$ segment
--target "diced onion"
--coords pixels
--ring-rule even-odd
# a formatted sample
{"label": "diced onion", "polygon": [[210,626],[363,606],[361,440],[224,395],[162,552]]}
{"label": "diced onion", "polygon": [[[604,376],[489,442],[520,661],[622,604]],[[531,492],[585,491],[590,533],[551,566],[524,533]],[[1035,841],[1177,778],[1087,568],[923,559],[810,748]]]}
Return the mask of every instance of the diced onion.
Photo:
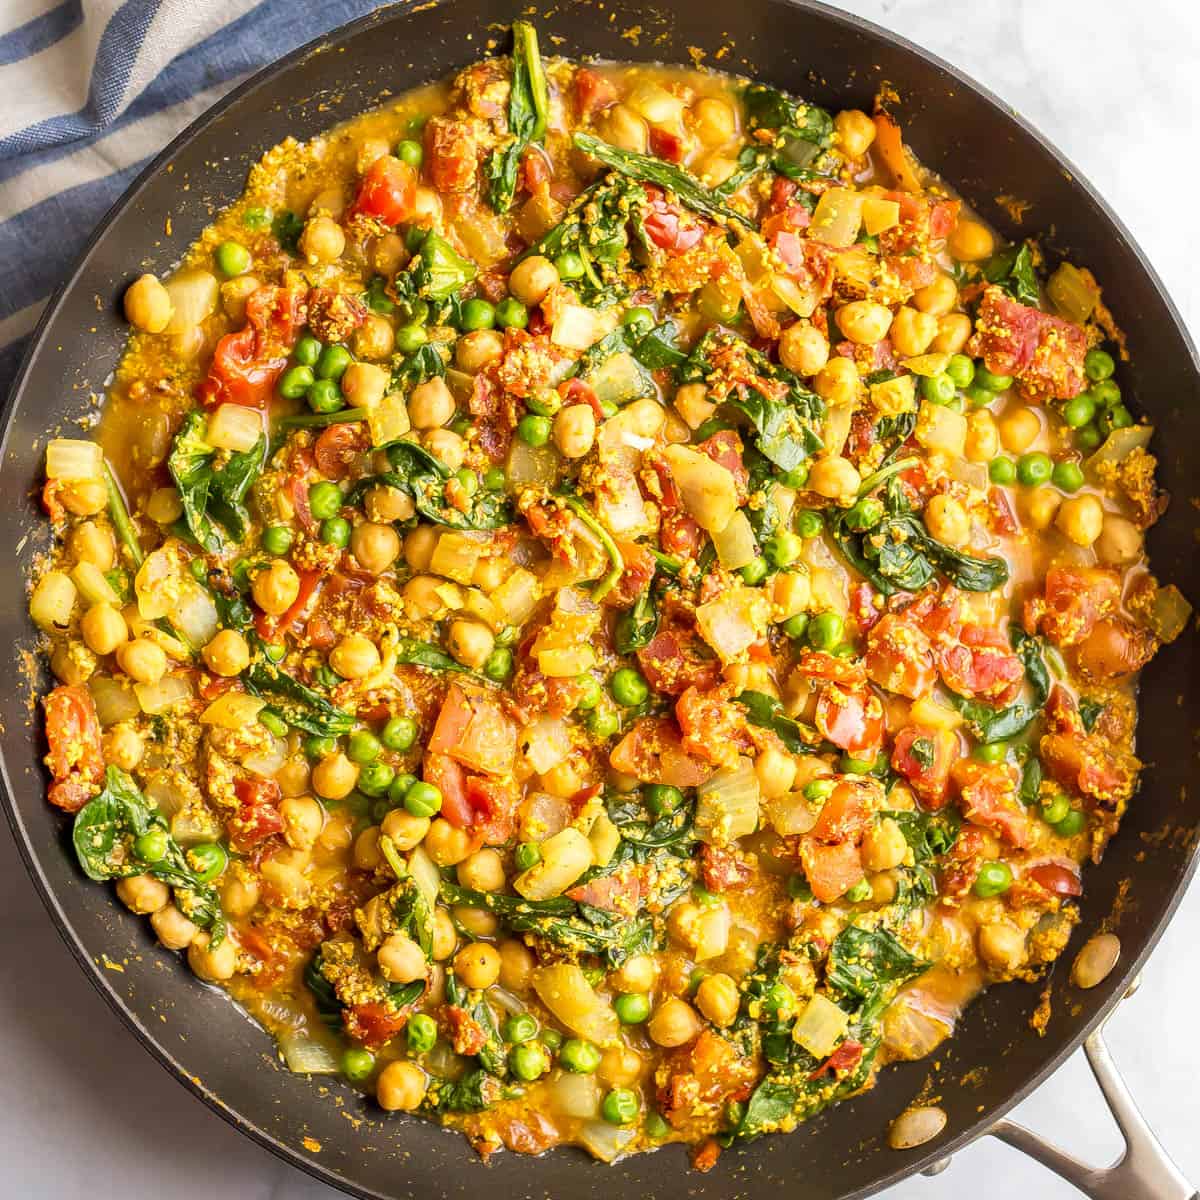
{"label": "diced onion", "polygon": [[620,1158],[635,1136],[636,1130],[611,1124],[605,1121],[589,1121],[581,1126],[578,1135],[579,1142],[600,1161],[610,1164]]}
{"label": "diced onion", "polygon": [[1106,464],[1117,465],[1136,449],[1144,449],[1148,446],[1153,434],[1153,427],[1146,424],[1136,424],[1122,428],[1113,430],[1099,448],[1086,462],[1086,467],[1093,472],[1100,466]]}
{"label": "diced onion", "polygon": [[436,904],[439,892],[440,876],[437,866],[422,847],[417,847],[410,855],[408,861],[409,870],[416,885],[431,905]]}
{"label": "diced onion", "polygon": [[171,614],[173,623],[189,642],[196,647],[206,645],[215,635],[220,627],[218,614],[215,603],[207,590],[190,580],[180,578],[182,596]]}
{"label": "diced onion", "polygon": [[541,844],[542,860],[516,877],[513,883],[514,889],[527,900],[538,901],[560,895],[577,880],[593,863],[592,847],[588,840],[578,829],[568,826]]}
{"label": "diced onion", "polygon": [[543,792],[532,792],[523,805],[520,828],[522,840],[531,841],[539,843],[559,832],[570,822],[571,816],[570,804],[565,799]]}
{"label": "diced onion", "polygon": [[619,465],[614,464],[611,474],[607,478],[611,486],[604,489],[598,494],[596,501],[597,515],[601,522],[614,534],[621,535],[649,531],[650,525],[645,502],[633,477],[621,477]]}
{"label": "diced onion", "polygon": [[200,716],[200,723],[235,731],[242,729],[256,721],[260,712],[265,706],[265,701],[260,698],[244,692],[226,691],[213,700]]}
{"label": "diced onion", "polygon": [[154,621],[170,614],[179,597],[177,562],[165,546],[157,549],[147,556],[136,574],[134,585],[137,598],[139,615],[146,621]]}
{"label": "diced onion", "polygon": [[471,588],[466,591],[463,605],[464,611],[480,618],[495,632],[499,632],[507,623],[495,603],[486,595],[477,588]]}
{"label": "diced onion", "polygon": [[580,967],[572,962],[536,967],[532,973],[532,987],[545,1007],[574,1034],[603,1046],[616,1043],[619,1031],[619,1023],[611,1005],[596,994]]}
{"label": "diced onion", "polygon": [[573,304],[563,304],[559,310],[551,330],[551,340],[554,344],[568,349],[585,350],[595,343],[603,335],[595,312],[582,306]]}
{"label": "diced onion", "polygon": [[475,532],[448,531],[441,534],[431,558],[429,568],[432,573],[446,577],[464,585],[470,585],[484,547],[483,536]]}
{"label": "diced onion", "polygon": [[53,439],[48,443],[46,451],[46,475],[49,480],[62,479],[78,480],[87,479],[103,479],[103,454],[100,446],[92,441],[76,439]]}
{"label": "diced onion", "polygon": [[840,455],[848,438],[855,409],[854,405],[846,404],[829,408],[822,430],[822,439],[825,449],[829,455]]}
{"label": "diced onion", "polygon": [[848,188],[832,187],[822,193],[812,216],[807,235],[811,240],[833,247],[849,247],[855,243],[862,222],[863,212],[863,194]]}
{"label": "diced onion", "polygon": [[914,435],[917,441],[928,450],[963,458],[967,429],[967,420],[965,416],[949,408],[924,401],[921,405]]}
{"label": "diced onion", "polygon": [[207,443],[215,448],[238,452],[250,451],[262,436],[264,431],[262,414],[260,410],[241,405],[227,403],[219,406],[209,420],[206,438]]}
{"label": "diced onion", "polygon": [[807,833],[816,823],[818,814],[800,792],[792,792],[767,801],[765,806],[767,819],[775,832],[781,836],[801,835]]}
{"label": "diced onion", "polygon": [[220,823],[213,814],[198,804],[190,804],[171,817],[171,834],[180,845],[187,846],[216,840],[221,836],[222,828]]}
{"label": "diced onion", "polygon": [[596,664],[596,653],[590,645],[577,645],[572,647],[551,648],[537,652],[538,670],[550,678],[570,678],[581,674],[591,669]]}
{"label": "diced onion", "polygon": [[844,1036],[849,1024],[849,1015],[826,996],[817,994],[812,997],[793,1028],[793,1040],[816,1058],[823,1059],[830,1055]]}
{"label": "diced onion", "polygon": [[1184,631],[1190,619],[1193,610],[1191,604],[1173,583],[1157,589],[1148,616],[1148,623],[1157,638],[1164,643],[1172,642]]}
{"label": "diced onion", "polygon": [[564,1072],[548,1086],[549,1105],[561,1116],[588,1121],[598,1117],[601,1097],[599,1084],[593,1075]]}
{"label": "diced onion", "polygon": [[764,635],[770,619],[771,605],[769,597],[760,589],[738,585],[729,588],[695,610],[696,624],[703,638],[726,665],[741,659],[752,645]]}
{"label": "diced onion", "polygon": [[597,815],[596,819],[588,833],[588,839],[592,848],[594,865],[601,867],[607,866],[612,859],[621,842],[621,835],[617,827],[605,813],[601,812]]}
{"label": "diced onion", "polygon": [[759,783],[751,762],[748,758],[739,757],[737,766],[722,768],[697,788],[697,802],[695,820],[697,836],[708,844],[722,845],[753,832],[757,829],[760,794]]}
{"label": "diced onion", "polygon": [[725,529],[739,507],[735,482],[729,470],[706,455],[683,445],[676,444],[665,447],[663,455],[685,508],[709,534]]}
{"label": "diced onion", "polygon": [[771,278],[769,293],[759,293],[766,296],[771,293],[798,317],[809,317],[814,312],[820,300],[819,284],[810,281],[803,288],[794,278],[781,274],[777,274]]}
{"label": "diced onion", "polygon": [[1080,323],[1087,322],[1099,299],[1098,290],[1085,274],[1071,264],[1063,262],[1047,281],[1046,293],[1059,312],[1068,319]]}
{"label": "diced onion", "polygon": [[138,683],[134,685],[134,693],[143,712],[150,715],[161,713],[182,702],[191,699],[193,695],[192,685],[186,676],[181,674],[166,675],[155,684]]}
{"label": "diced onion", "polygon": [[945,372],[951,357],[948,353],[930,353],[907,358],[902,360],[901,365],[914,374],[924,377],[939,375]]}
{"label": "diced onion", "polygon": [[287,1031],[280,1034],[278,1041],[280,1051],[289,1070],[294,1073],[317,1075],[337,1074],[341,1071],[339,1057],[326,1045],[313,1039],[307,1031]]}
{"label": "diced onion", "polygon": [[198,326],[217,309],[219,298],[219,285],[217,279],[207,271],[196,269],[181,272],[164,285],[173,305],[173,315],[165,330],[167,334],[184,334]]}
{"label": "diced onion", "polygon": [[863,195],[862,210],[863,222],[867,233],[873,236],[896,226],[900,220],[900,207],[898,202],[874,195]]}
{"label": "diced onion", "polygon": [[137,717],[140,713],[140,707],[131,687],[126,681],[107,676],[93,675],[88,682],[100,725],[105,728]]}
{"label": "diced onion", "polygon": [[571,737],[566,725],[561,719],[543,715],[525,730],[526,748],[526,757],[529,763],[538,774],[545,773],[566,759],[572,748]]}
{"label": "diced onion", "polygon": [[287,753],[286,744],[279,737],[272,737],[269,749],[259,753],[254,753],[247,756],[242,760],[243,766],[252,773],[261,778],[270,779],[274,777],[287,760]]}
{"label": "diced onion", "polygon": [[119,604],[119,599],[104,574],[95,564],[85,561],[79,561],[71,573],[71,577],[84,601],[89,604],[105,603],[115,605]]}
{"label": "diced onion", "polygon": [[398,439],[409,432],[411,425],[405,398],[401,393],[388,393],[378,403],[367,410],[367,422],[373,446],[381,446]]}
{"label": "diced onion", "polygon": [[673,94],[657,84],[650,81],[643,81],[636,86],[630,94],[627,102],[629,106],[652,124],[667,127],[678,128],[681,124],[685,105],[682,98]]}
{"label": "diced onion", "polygon": [[726,904],[722,903],[717,905],[702,908],[696,915],[690,929],[693,959],[698,963],[719,957],[726,951],[732,926],[732,917]]}
{"label": "diced onion", "polygon": [[530,446],[519,439],[515,439],[508,459],[506,473],[509,486],[515,488],[525,485],[548,486],[553,483],[557,476],[559,457],[554,447],[549,444],[539,447]]}
{"label": "diced onion", "polygon": [[30,614],[34,622],[45,632],[63,631],[69,626],[77,595],[77,587],[69,576],[60,571],[49,571],[42,576],[35,587],[30,600]]}
{"label": "diced onion", "polygon": [[185,809],[189,799],[173,781],[171,772],[156,773],[145,785],[144,793],[157,807],[162,814],[169,818]]}
{"label": "diced onion", "polygon": [[611,403],[618,406],[622,406],[636,399],[653,393],[653,382],[631,353],[621,352],[610,356],[597,368],[588,375],[587,381],[592,387],[598,400],[602,403]]}
{"label": "diced onion", "polygon": [[723,530],[711,536],[721,566],[729,571],[737,570],[751,562],[757,555],[757,545],[752,528],[744,512],[738,510],[733,516]]}

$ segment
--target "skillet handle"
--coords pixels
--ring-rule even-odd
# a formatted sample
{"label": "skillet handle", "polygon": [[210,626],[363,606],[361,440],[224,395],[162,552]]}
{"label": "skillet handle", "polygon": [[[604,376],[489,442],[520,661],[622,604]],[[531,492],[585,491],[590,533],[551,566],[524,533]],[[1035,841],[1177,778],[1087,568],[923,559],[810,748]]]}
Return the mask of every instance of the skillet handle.
{"label": "skillet handle", "polygon": [[[1111,1167],[1095,1168],[1066,1153],[1027,1128],[1005,1118],[996,1123],[987,1133],[1017,1148],[1061,1176],[1092,1200],[1200,1200],[1200,1194],[1187,1182],[1143,1118],[1119,1072],[1103,1039],[1103,1023],[1083,1044],[1092,1071],[1126,1143],[1125,1151]],[[1131,995],[1141,981],[1135,981],[1127,995]]]}

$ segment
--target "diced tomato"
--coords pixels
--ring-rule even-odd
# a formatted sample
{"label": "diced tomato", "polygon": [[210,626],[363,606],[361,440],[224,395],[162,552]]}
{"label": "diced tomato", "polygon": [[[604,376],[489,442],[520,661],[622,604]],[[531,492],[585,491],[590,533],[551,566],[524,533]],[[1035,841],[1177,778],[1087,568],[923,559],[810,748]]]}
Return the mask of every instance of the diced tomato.
{"label": "diced tomato", "polygon": [[467,774],[465,780],[465,793],[471,812],[471,828],[485,843],[494,845],[503,844],[511,837],[515,815],[522,799],[521,786],[511,779],[497,779],[480,775]]}
{"label": "diced tomato", "polygon": [[740,753],[749,753],[754,747],[749,735],[744,709],[730,701],[734,688],[726,686],[705,692],[694,686],[687,688],[680,696],[675,706],[675,715],[683,734],[682,745],[685,751],[695,757],[718,765],[728,763]]}
{"label": "diced tomato", "polygon": [[726,469],[733,476],[740,504],[746,501],[749,472],[743,461],[744,447],[741,438],[735,430],[721,430],[694,446],[695,450],[705,455]]}
{"label": "diced tomato", "polygon": [[408,1020],[408,1010],[396,1010],[391,1005],[380,1002],[367,1002],[352,1006],[346,1011],[344,1025],[346,1035],[351,1040],[371,1049],[378,1049],[406,1027]]}
{"label": "diced tomato", "polygon": [[1010,648],[1004,636],[997,629],[973,624],[960,626],[957,640],[947,637],[938,640],[934,647],[934,655],[943,683],[960,695],[980,698],[998,706],[1010,704],[1019,692],[1024,676],[1024,668],[1020,659]]}
{"label": "diced tomato", "polygon": [[1025,875],[1047,891],[1060,896],[1078,896],[1082,894],[1082,888],[1077,869],[1059,863],[1047,862],[1029,868]]}
{"label": "diced tomato", "polygon": [[1078,644],[1088,636],[1099,619],[1113,611],[1119,605],[1121,593],[1120,576],[1116,570],[1105,568],[1077,567],[1052,567],[1046,574],[1043,595],[1031,599],[1025,603],[1023,622],[1028,633],[1041,632],[1059,647],[1068,647]]}
{"label": "diced tomato", "polygon": [[417,182],[415,171],[410,165],[391,155],[384,155],[377,159],[367,168],[348,214],[350,218],[361,215],[377,220],[390,227],[411,219]]}
{"label": "diced tomato", "polygon": [[850,601],[850,612],[856,623],[860,632],[866,634],[878,623],[882,615],[881,611],[876,605],[877,592],[867,581],[862,581],[851,590]]}
{"label": "diced tomato", "polygon": [[709,1028],[704,1028],[694,1040],[669,1052],[657,1077],[659,1081],[657,1097],[661,1110],[670,1123],[680,1125],[699,1112],[713,1111],[733,1100],[745,1099],[749,1095],[756,1072],[752,1062],[743,1056],[733,1044]]}
{"label": "diced tomato", "polygon": [[610,753],[609,760],[614,770],[630,775],[645,783],[663,783],[683,788],[698,786],[712,774],[712,767],[684,751],[679,729],[675,721],[668,718],[645,717],[637,721]]}
{"label": "diced tomato", "polygon": [[599,876],[579,886],[568,889],[565,893],[572,900],[611,912],[616,912],[631,915],[636,912],[642,893],[642,880],[640,874],[626,871]]}
{"label": "diced tomato", "polygon": [[501,388],[485,369],[475,375],[471,394],[468,400],[468,410],[475,419],[474,427],[480,448],[492,463],[502,462],[507,456],[512,441],[512,431],[516,423],[515,413]]}
{"label": "diced tomato", "polygon": [[665,553],[691,558],[697,557],[703,542],[704,534],[697,522],[689,515],[679,512],[664,513],[660,531],[660,545]]}
{"label": "diced tomato", "polygon": [[680,695],[690,687],[705,689],[715,686],[722,674],[719,661],[704,653],[706,647],[696,631],[677,624],[660,630],[648,644],[636,652],[640,668],[654,690],[672,695]]}
{"label": "diced tomato", "polygon": [[422,771],[424,779],[438,788],[441,792],[443,800],[440,815],[453,825],[460,828],[468,828],[472,822],[474,814],[466,793],[466,774],[460,765],[446,754],[427,751],[423,756]]}
{"label": "diced tomato", "polygon": [[767,209],[772,213],[778,213],[784,210],[791,203],[798,189],[798,183],[782,175],[774,175]]}
{"label": "diced tomato", "polygon": [[1095,682],[1108,683],[1139,670],[1151,659],[1158,649],[1158,641],[1149,630],[1142,628],[1123,618],[1109,618],[1098,621],[1088,636],[1077,648],[1076,661],[1082,677]]}
{"label": "diced tomato", "polygon": [[558,390],[563,400],[564,407],[576,404],[585,404],[593,410],[598,422],[604,420],[604,409],[593,388],[587,383],[576,376],[560,384]]}
{"label": "diced tomato", "polygon": [[91,693],[85,685],[59,685],[43,698],[48,749],[45,761],[52,777],[47,798],[51,804],[68,812],[77,812],[102,789],[105,772],[100,725]]}
{"label": "diced tomato", "polygon": [[859,848],[852,840],[828,846],[810,836],[800,838],[801,861],[807,880],[815,898],[822,903],[833,903],[863,879],[864,875]]}
{"label": "diced tomato", "polygon": [[480,151],[476,139],[467,122],[436,115],[426,122],[424,140],[424,159],[432,185],[438,192],[455,193],[471,192],[474,188]]}
{"label": "diced tomato", "polygon": [[935,263],[917,255],[905,254],[883,257],[884,271],[894,275],[908,292],[914,292],[927,286],[937,278],[939,272]]}
{"label": "diced tomato", "polygon": [[535,192],[547,185],[551,177],[552,169],[544,153],[538,147],[530,146],[525,151],[521,160],[521,182],[524,190],[531,193]]}
{"label": "diced tomato", "polygon": [[692,1150],[690,1160],[692,1168],[700,1173],[706,1173],[715,1167],[722,1151],[721,1145],[713,1136],[703,1140]]}
{"label": "diced tomato", "polygon": [[282,797],[280,786],[274,780],[247,779],[236,781],[234,790],[240,806],[237,812],[228,822],[230,845],[239,852],[245,853],[283,830],[283,822],[278,810],[278,804]]}
{"label": "diced tomato", "polygon": [[617,541],[624,567],[620,580],[604,597],[603,604],[620,609],[629,608],[643,594],[653,578],[656,568],[656,560],[648,547],[632,541],[623,539]]}
{"label": "diced tomato", "polygon": [[834,655],[824,651],[806,648],[801,651],[796,668],[799,673],[809,679],[838,683],[850,686],[861,686],[867,682],[867,676],[862,663],[856,659]]}
{"label": "diced tomato", "polygon": [[579,68],[574,77],[574,92],[576,108],[580,119],[585,121],[596,112],[604,110],[616,102],[618,95],[615,83],[609,78],[587,68]]}
{"label": "diced tomato", "polygon": [[1078,734],[1047,734],[1040,741],[1040,756],[1049,774],[1062,786],[1089,798],[1105,808],[1116,810],[1121,799],[1131,794],[1137,768],[1131,760],[1119,759],[1099,738]]}
{"label": "diced tomato", "polygon": [[962,807],[968,820],[995,833],[1019,849],[1029,846],[1034,835],[1030,818],[1017,797],[1019,776],[1015,767],[1006,763],[983,763],[961,758],[952,768],[951,775],[960,792]]}
{"label": "diced tomato", "polygon": [[487,1041],[487,1035],[481,1024],[477,1021],[464,1009],[455,1005],[444,1005],[440,1015],[447,1030],[450,1042],[456,1053],[463,1055],[474,1055],[480,1053]]}
{"label": "diced tomato", "polygon": [[735,849],[702,843],[700,849],[701,872],[707,889],[715,893],[740,890],[748,883],[754,872],[752,865]]}
{"label": "diced tomato", "polygon": [[450,685],[436,724],[427,744],[428,751],[435,754],[447,754],[469,769],[492,775],[506,775],[512,770],[516,754],[517,728],[495,700],[481,692],[468,693],[463,687],[456,683]]}
{"label": "diced tomato", "polygon": [[688,213],[682,208],[667,201],[657,189],[649,188],[646,192],[650,199],[649,209],[644,221],[644,227],[647,235],[656,246],[670,254],[681,254],[693,248],[703,239],[707,222]]}
{"label": "diced tomato", "polygon": [[902,614],[886,614],[877,622],[868,635],[866,652],[864,660],[867,676],[884,690],[916,700],[928,694],[936,679],[932,646],[929,638],[917,624]]}
{"label": "diced tomato", "polygon": [[934,203],[931,208],[929,220],[929,232],[932,239],[942,240],[949,236],[957,223],[961,202],[957,200],[942,200]]}
{"label": "diced tomato", "polygon": [[291,348],[307,318],[306,292],[295,286],[264,285],[251,293],[246,302],[246,318],[259,337],[259,352],[264,355],[270,351]]}
{"label": "diced tomato", "polygon": [[649,129],[649,147],[651,155],[669,162],[678,163],[682,161],[684,144],[681,136],[652,124]]}
{"label": "diced tomato", "polygon": [[817,1079],[828,1073],[836,1075],[854,1070],[861,1062],[865,1047],[855,1039],[846,1038],[822,1064],[810,1074],[810,1079]]}
{"label": "diced tomato", "polygon": [[1018,529],[1016,518],[1006,492],[1002,488],[993,486],[988,491],[988,507],[991,526],[996,532],[1008,535],[1016,533]]}
{"label": "diced tomato", "polygon": [[294,626],[308,617],[316,606],[320,594],[328,577],[320,571],[298,571],[299,585],[296,600],[280,617],[273,617],[263,612],[255,613],[255,626],[260,638],[269,643],[275,643],[282,636],[292,631]]}
{"label": "diced tomato", "polygon": [[878,697],[866,687],[850,688],[834,683],[826,686],[818,699],[815,716],[816,727],[829,741],[857,757],[868,758],[878,753],[882,744],[884,729],[884,718],[882,705]]}
{"label": "diced tomato", "polygon": [[217,342],[208,375],[198,386],[197,395],[205,406],[214,408],[226,402],[247,407],[264,408],[270,401],[276,381],[287,363],[287,357],[281,354],[265,359],[258,358],[257,335],[252,327],[248,326],[238,332],[226,334]]}
{"label": "diced tomato", "polygon": [[333,424],[324,430],[316,440],[313,450],[317,468],[327,479],[340,480],[349,474],[358,458],[370,445],[369,436],[362,422],[343,422]]}
{"label": "diced tomato", "polygon": [[863,780],[845,777],[838,782],[825,800],[817,820],[807,836],[827,844],[847,842],[859,844],[871,820],[871,800],[879,794],[878,786]]}
{"label": "diced tomato", "polygon": [[958,735],[950,730],[929,728],[915,725],[901,730],[896,735],[891,760],[893,769],[906,779],[913,791],[927,808],[940,809],[947,799],[951,767],[961,752]]}

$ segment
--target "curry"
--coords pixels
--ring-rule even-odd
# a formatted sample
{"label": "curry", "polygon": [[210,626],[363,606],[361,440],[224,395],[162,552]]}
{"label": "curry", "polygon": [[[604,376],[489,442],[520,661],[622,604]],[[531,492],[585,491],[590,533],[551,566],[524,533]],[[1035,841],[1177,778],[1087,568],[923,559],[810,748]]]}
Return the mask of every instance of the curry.
{"label": "curry", "polygon": [[124,293],[132,333],[94,437],[49,442],[43,502],[55,535],[30,594],[57,684],[44,698],[50,802],[72,816],[75,853],[204,982],[223,987],[274,1034],[291,1071],[341,1077],[384,1110],[418,1113],[463,1131],[481,1153],[579,1144],[603,1161],[681,1141],[705,1170],[724,1147],[796,1124],[873,1084],[882,1065],[931,1053],[982,987],[1041,975],[1070,942],[1087,860],[1098,860],[1137,788],[1135,683],[1139,669],[1188,622],[1187,601],[1148,572],[1142,537],[1164,509],[1146,426],[1124,404],[1122,339],[1087,268],[1045,261],[1036,240],[1006,245],[910,153],[888,110],[828,112],[770,87],[712,72],[543,59],[532,25],[516,24],[511,57],[488,59],[308,142],[276,146],[167,280],[143,274]]}

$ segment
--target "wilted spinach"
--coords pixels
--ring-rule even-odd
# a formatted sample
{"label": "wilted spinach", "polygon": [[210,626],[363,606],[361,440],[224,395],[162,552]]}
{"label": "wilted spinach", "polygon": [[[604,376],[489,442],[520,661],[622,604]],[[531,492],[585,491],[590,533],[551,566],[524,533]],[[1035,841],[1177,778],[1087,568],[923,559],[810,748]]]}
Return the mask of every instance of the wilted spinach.
{"label": "wilted spinach", "polygon": [[1051,680],[1043,658],[1043,644],[1040,638],[1026,634],[1020,626],[1012,623],[1009,633],[1011,643],[1024,668],[1026,680],[1032,690],[1029,703],[1020,701],[1000,710],[981,701],[950,694],[951,701],[966,721],[972,732],[984,742],[1009,740],[1021,734],[1041,712],[1048,698],[1051,687]]}
{"label": "wilted spinach", "polygon": [[747,690],[739,694],[736,701],[745,708],[749,722],[759,727],[768,729],[775,733],[791,753],[815,753],[820,747],[821,739],[816,730],[788,716],[779,700],[765,693]]}
{"label": "wilted spinach", "polygon": [[994,255],[983,267],[983,276],[990,282],[998,285],[1021,304],[1037,306],[1040,299],[1038,279],[1034,265],[1032,249],[1028,242],[1024,242],[1019,246],[1010,246]]}
{"label": "wilted spinach", "polygon": [[528,147],[543,138],[546,129],[549,106],[549,95],[535,27],[528,22],[514,21],[513,28],[512,76],[508,110],[509,141],[492,152],[484,168],[490,205],[498,213],[504,213],[510,208],[516,189],[521,158]]}
{"label": "wilted spinach", "polygon": [[252,662],[242,674],[241,678],[247,690],[256,695],[266,693],[274,697],[272,709],[294,728],[318,736],[337,736],[348,733],[356,723],[352,714],[336,707],[318,693],[265,659],[259,658]]}

